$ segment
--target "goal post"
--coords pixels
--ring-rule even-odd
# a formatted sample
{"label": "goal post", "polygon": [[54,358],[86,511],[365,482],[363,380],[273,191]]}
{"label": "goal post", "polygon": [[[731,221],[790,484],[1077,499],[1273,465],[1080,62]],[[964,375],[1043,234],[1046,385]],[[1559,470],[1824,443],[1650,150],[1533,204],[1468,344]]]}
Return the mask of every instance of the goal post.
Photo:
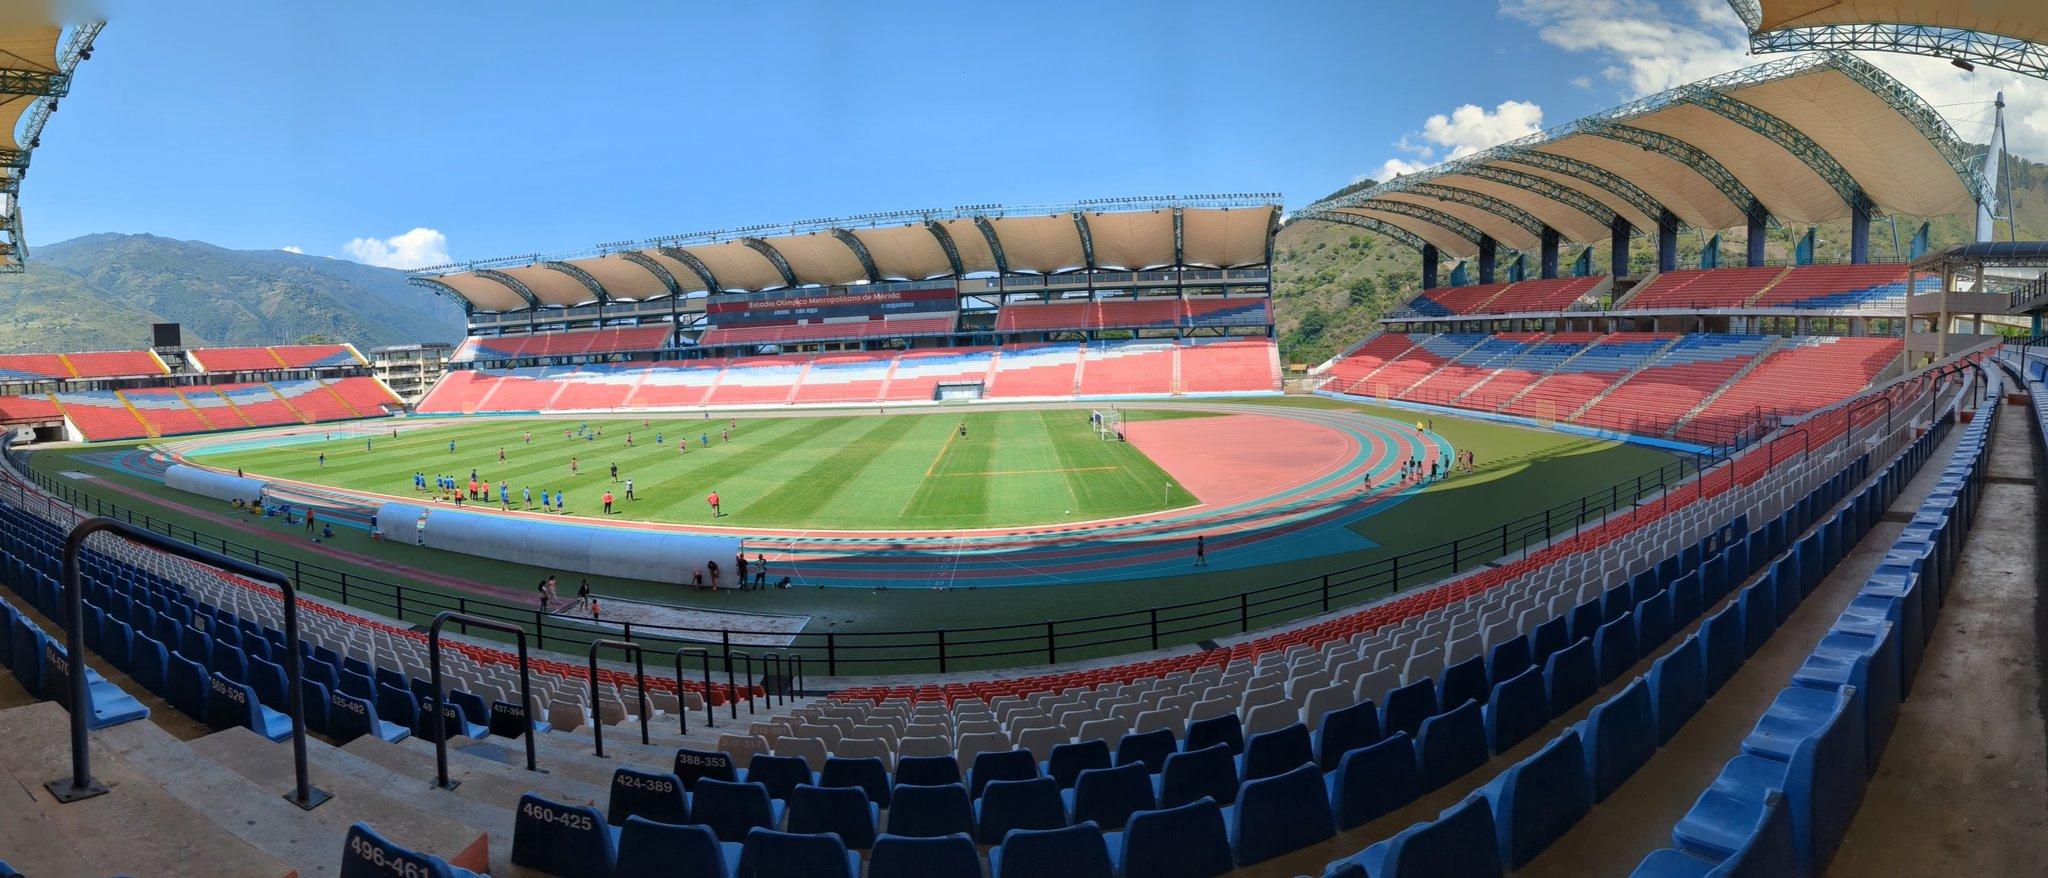
{"label": "goal post", "polygon": [[1099,438],[1108,441],[1115,441],[1121,436],[1122,428],[1122,414],[1120,410],[1114,409],[1099,409],[1091,411],[1091,423]]}

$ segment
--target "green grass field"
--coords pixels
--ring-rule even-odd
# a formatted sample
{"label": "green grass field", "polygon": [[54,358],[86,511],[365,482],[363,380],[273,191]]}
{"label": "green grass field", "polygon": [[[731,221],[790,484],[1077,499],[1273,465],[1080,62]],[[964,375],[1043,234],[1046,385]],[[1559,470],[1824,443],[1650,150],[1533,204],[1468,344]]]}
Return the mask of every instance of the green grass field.
{"label": "green grass field", "polygon": [[[592,420],[587,427],[602,438],[563,437],[580,423],[558,419],[486,419],[375,438],[368,451],[362,435],[191,455],[194,462],[261,475],[388,494],[411,495],[414,473],[455,476],[466,485],[471,470],[493,487],[506,483],[517,507],[528,492],[566,492],[570,514],[599,514],[601,494],[614,491],[616,518],[691,523],[712,521],[706,497],[715,490],[721,495],[721,525],[807,529],[936,530],[1054,523],[1110,518],[1189,505],[1196,499],[1132,445],[1098,439],[1086,410],[1063,410],[744,418],[724,442],[730,419]],[[627,479],[634,481],[635,501],[624,498]]]}

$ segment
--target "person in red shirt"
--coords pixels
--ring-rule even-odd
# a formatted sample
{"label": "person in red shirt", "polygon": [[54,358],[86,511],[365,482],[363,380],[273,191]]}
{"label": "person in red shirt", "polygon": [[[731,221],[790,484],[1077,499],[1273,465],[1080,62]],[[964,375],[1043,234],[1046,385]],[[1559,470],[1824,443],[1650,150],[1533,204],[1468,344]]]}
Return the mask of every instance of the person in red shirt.
{"label": "person in red shirt", "polygon": [[720,497],[716,491],[712,491],[707,498],[707,501],[715,518],[722,516]]}
{"label": "person in red shirt", "polygon": [[612,508],[614,497],[610,491],[606,491],[602,496],[603,511],[607,515],[612,514]]}

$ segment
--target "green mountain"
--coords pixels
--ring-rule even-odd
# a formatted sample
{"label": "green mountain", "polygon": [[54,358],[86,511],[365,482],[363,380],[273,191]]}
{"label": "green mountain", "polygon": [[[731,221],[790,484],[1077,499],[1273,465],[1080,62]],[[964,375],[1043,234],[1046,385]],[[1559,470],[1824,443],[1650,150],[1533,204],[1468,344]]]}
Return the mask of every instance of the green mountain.
{"label": "green mountain", "polygon": [[149,322],[181,322],[187,346],[280,344],[318,336],[368,347],[406,342],[458,340],[464,327],[460,309],[447,300],[406,284],[404,272],[346,261],[271,250],[231,250],[204,243],[147,235],[95,234],[32,249],[27,273],[0,277],[0,352],[88,350],[144,347],[150,343]]}
{"label": "green mountain", "polygon": [[[1274,271],[1276,324],[1285,363],[1315,365],[1371,333],[1379,316],[1412,298],[1419,291],[1420,261],[1415,251],[1358,228],[1323,222],[1290,222],[1278,233]],[[2048,166],[2013,157],[2009,170],[2020,240],[2048,240]],[[1935,249],[1974,239],[1974,215],[1930,218],[1898,216],[1895,221],[1900,256],[1923,221],[1931,221],[1930,240]],[[1819,225],[1817,235],[1818,261],[1846,261],[1848,220]],[[1771,228],[1765,250],[1771,260],[1788,260],[1805,227]],[[1893,255],[1894,218],[1879,217],[1872,222],[1871,253],[1879,259]],[[1689,230],[1680,235],[1678,265],[1698,266],[1699,253],[1712,235]],[[1741,259],[1747,245],[1743,229],[1722,232],[1722,264]],[[1632,275],[1646,272],[1654,261],[1654,242],[1638,238],[1631,249]],[[1602,272],[1609,261],[1605,243],[1594,246],[1593,265]],[[1567,266],[1578,257],[1579,248],[1568,244],[1560,259]],[[1370,187],[1370,180],[1346,186],[1330,197]],[[1536,254],[1531,253],[1528,266],[1533,272]],[[1513,256],[1505,252],[1503,264]]]}

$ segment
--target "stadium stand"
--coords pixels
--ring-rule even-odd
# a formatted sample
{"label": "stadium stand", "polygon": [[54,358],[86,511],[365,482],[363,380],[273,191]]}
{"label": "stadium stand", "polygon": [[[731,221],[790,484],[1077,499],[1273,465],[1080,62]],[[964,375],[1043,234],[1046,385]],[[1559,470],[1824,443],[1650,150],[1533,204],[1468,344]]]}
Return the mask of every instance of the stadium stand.
{"label": "stadium stand", "polygon": [[374,377],[355,376],[337,379],[133,389],[124,391],[66,391],[53,394],[56,415],[68,419],[87,442],[187,434],[245,427],[324,422],[382,416],[401,402]]}
{"label": "stadium stand", "polygon": [[1788,269],[1780,267],[1757,267],[1696,270],[1677,270],[1661,273],[1639,287],[1627,297],[1624,307],[1631,310],[1732,308],[1743,306],[1768,289],[1788,273]]}
{"label": "stadium stand", "polygon": [[1886,372],[1900,356],[1903,346],[1899,339],[1814,337],[1794,340],[1774,351],[1754,369],[1721,392],[1692,422],[1706,424],[1740,420],[1758,411],[1771,415],[1792,415],[1851,396]]}
{"label": "stadium stand", "polygon": [[168,366],[151,351],[112,351],[48,354],[22,354],[0,355],[0,381],[64,381],[80,379],[157,376],[169,374]]}
{"label": "stadium stand", "polygon": [[[1787,307],[1818,310],[1848,310],[1879,306],[1895,308],[1902,306],[1906,291],[1907,267],[1900,265],[1865,264],[1861,265],[1819,265],[1794,268],[1752,303],[1757,307]],[[1922,278],[1922,290],[1933,288],[1938,282],[1932,278]]]}
{"label": "stadium stand", "polygon": [[1121,329],[1182,329],[1272,325],[1271,301],[1264,297],[1196,297],[1183,300],[1172,296],[1041,302],[1024,301],[1005,304],[998,313],[996,332],[1003,333]]}
{"label": "stadium stand", "polygon": [[1677,343],[1568,419],[1572,422],[1653,435],[1665,433],[1734,377],[1752,367],[1776,342],[1765,336],[1696,334],[1682,337]]}
{"label": "stadium stand", "polygon": [[1397,398],[1451,405],[1457,404],[1460,397],[1477,383],[1491,376],[1495,370],[1507,367],[1535,348],[1547,335],[1539,333],[1501,333],[1486,337],[1471,348],[1446,362],[1422,380],[1402,391]]}
{"label": "stadium stand", "polygon": [[286,345],[263,347],[217,348],[193,349],[187,352],[188,359],[198,371],[221,373],[258,372],[297,369],[362,366],[368,364],[352,346],[345,344],[322,345]]}
{"label": "stadium stand", "polygon": [[1561,362],[1519,394],[1509,398],[1498,411],[1546,420],[1554,420],[1571,415],[1674,344],[1680,336],[1666,333],[1616,333],[1604,336],[1577,355]]}
{"label": "stadium stand", "polygon": [[663,350],[672,346],[672,328],[667,326],[641,326],[635,327],[483,337],[475,336],[464,339],[451,356],[451,362],[482,362],[576,356],[593,356]]}
{"label": "stadium stand", "polygon": [[1563,312],[1606,280],[1606,276],[1587,276],[1520,281],[1512,285],[1489,303],[1487,310],[1496,313],[1527,312]]}
{"label": "stadium stand", "polygon": [[955,332],[956,316],[940,317],[882,318],[814,323],[719,327],[707,328],[697,343],[704,347],[740,346],[951,335]]}

